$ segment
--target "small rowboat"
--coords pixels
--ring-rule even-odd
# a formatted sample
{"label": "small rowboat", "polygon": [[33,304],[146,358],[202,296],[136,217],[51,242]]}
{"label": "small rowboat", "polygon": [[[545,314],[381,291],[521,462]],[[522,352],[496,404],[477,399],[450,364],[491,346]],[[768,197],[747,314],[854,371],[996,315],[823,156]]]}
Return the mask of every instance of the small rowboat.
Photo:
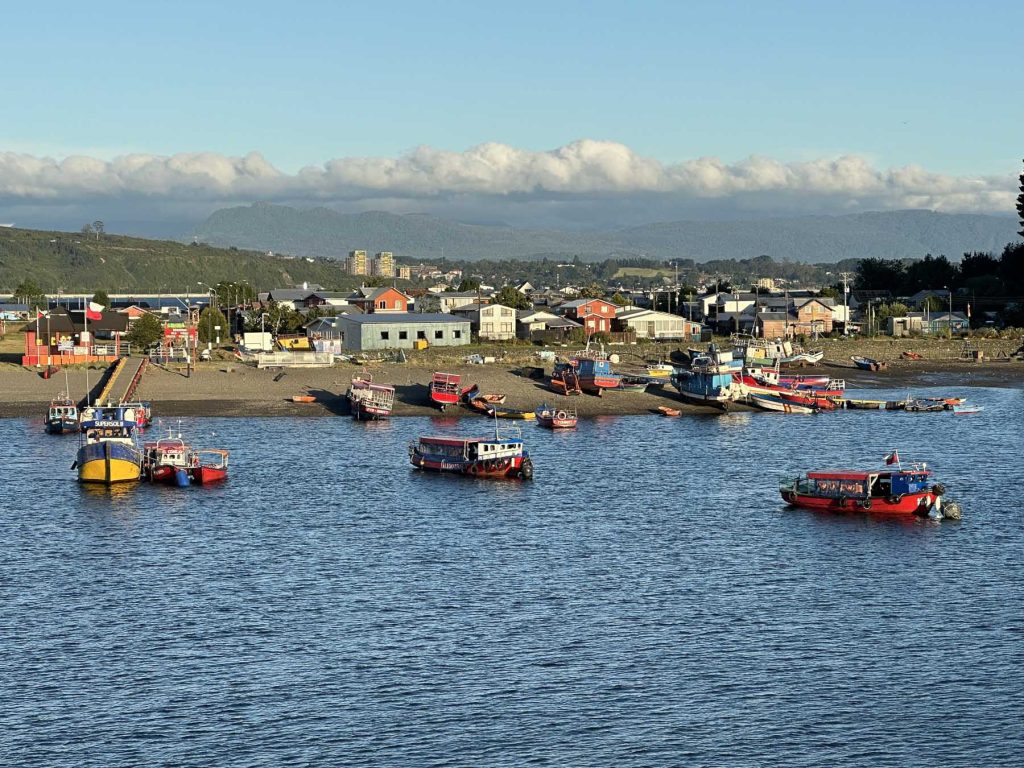
{"label": "small rowboat", "polygon": [[[639,377],[623,376],[619,383],[618,387],[614,388],[619,391],[637,393],[642,393],[647,389],[649,382],[647,377]],[[662,385],[666,379],[662,379]]]}
{"label": "small rowboat", "polygon": [[665,406],[660,406],[657,410],[661,415],[669,417],[677,417],[681,416],[681,410],[672,408]]}
{"label": "small rowboat", "polygon": [[887,366],[885,362],[880,361],[873,359],[860,356],[851,356],[851,359],[857,367],[863,370],[874,371],[879,371],[886,370]]}
{"label": "small rowboat", "polygon": [[551,429],[564,429],[573,428],[577,427],[578,417],[575,409],[555,408],[549,406],[545,403],[536,409],[535,414],[538,425]]}
{"label": "small rowboat", "polygon": [[984,410],[983,406],[960,404],[955,404],[952,408],[954,415],[966,415],[979,413]]}
{"label": "small rowboat", "polygon": [[296,403],[309,403],[316,402],[316,397],[309,395],[296,395],[292,396],[291,400]]}
{"label": "small rowboat", "polygon": [[904,351],[900,354],[904,359],[913,360],[919,360],[924,359],[922,355],[918,353],[909,351]]}
{"label": "small rowboat", "polygon": [[645,366],[645,370],[648,376],[663,378],[667,378],[672,376],[674,372],[674,366],[667,363],[659,363]]}
{"label": "small rowboat", "polygon": [[792,414],[812,414],[819,410],[815,407],[803,405],[785,400],[780,397],[769,395],[748,394],[747,399],[750,404],[763,410]]}

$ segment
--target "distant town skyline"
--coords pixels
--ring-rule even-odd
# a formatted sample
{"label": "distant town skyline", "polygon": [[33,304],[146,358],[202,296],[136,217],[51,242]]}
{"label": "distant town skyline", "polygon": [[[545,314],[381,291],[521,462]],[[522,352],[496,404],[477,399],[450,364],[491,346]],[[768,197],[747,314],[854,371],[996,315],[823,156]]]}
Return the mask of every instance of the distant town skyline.
{"label": "distant town skyline", "polygon": [[79,219],[180,224],[198,221],[219,207],[259,200],[348,210],[425,211],[457,219],[588,227],[621,210],[620,224],[634,223],[647,207],[652,218],[712,218],[921,208],[1011,215],[1021,159],[1018,38],[1024,13],[1017,4],[885,3],[869,0],[848,6],[808,3],[644,3],[627,9],[613,3],[523,3],[499,10],[461,2],[430,8],[400,1],[383,7],[251,2],[243,10],[194,2],[146,6],[117,1],[86,7],[62,1],[4,11],[13,34],[0,54],[7,111],[0,127],[0,220],[21,226]]}

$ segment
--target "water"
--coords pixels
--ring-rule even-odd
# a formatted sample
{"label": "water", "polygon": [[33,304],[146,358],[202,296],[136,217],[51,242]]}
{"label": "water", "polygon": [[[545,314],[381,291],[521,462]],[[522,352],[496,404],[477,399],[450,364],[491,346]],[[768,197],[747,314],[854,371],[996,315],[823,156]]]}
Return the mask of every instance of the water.
{"label": "water", "polygon": [[[808,416],[742,414],[703,418],[623,417],[584,422],[574,435],[523,426],[538,473],[534,483],[482,481],[417,473],[408,464],[404,446],[419,433],[486,433],[484,419],[404,419],[364,425],[344,419],[186,419],[181,428],[198,443],[232,449],[232,480],[221,488],[82,488],[70,470],[75,440],[45,436],[36,421],[0,420],[4,499],[0,523],[0,764],[59,766],[176,765],[644,766],[1019,765],[1024,745],[1024,583],[1020,451],[1024,430],[1022,390],[970,389],[970,399],[987,406],[979,415],[854,412]],[[961,523],[830,515],[785,509],[776,492],[779,476],[819,467],[876,466],[892,448],[930,463],[966,512]]]}

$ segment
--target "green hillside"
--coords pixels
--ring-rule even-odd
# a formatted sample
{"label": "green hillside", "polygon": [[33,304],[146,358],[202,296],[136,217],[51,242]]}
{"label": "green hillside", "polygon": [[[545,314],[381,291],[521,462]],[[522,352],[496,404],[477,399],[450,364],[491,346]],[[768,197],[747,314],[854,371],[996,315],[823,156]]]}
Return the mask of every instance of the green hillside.
{"label": "green hillside", "polygon": [[346,275],[338,261],[275,256],[252,251],[103,234],[99,237],[80,233],[50,232],[0,227],[0,293],[9,293],[24,280],[33,280],[44,292],[85,292],[102,289],[112,293],[143,291],[183,292],[187,289],[195,291],[198,280],[212,286],[222,281],[240,282],[245,280],[257,290],[300,285],[304,282],[317,283],[329,289],[346,289],[359,284],[359,278]]}

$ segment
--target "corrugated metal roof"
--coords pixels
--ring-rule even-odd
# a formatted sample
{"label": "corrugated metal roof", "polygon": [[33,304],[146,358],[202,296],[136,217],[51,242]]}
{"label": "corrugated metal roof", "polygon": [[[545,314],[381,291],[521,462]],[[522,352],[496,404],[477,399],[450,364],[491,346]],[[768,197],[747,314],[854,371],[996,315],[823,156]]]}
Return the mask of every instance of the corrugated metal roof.
{"label": "corrugated metal roof", "polygon": [[427,323],[451,323],[466,324],[470,321],[465,318],[458,317],[447,313],[373,313],[369,314],[352,316],[348,315],[341,316],[350,321],[361,324],[408,323],[412,324]]}

